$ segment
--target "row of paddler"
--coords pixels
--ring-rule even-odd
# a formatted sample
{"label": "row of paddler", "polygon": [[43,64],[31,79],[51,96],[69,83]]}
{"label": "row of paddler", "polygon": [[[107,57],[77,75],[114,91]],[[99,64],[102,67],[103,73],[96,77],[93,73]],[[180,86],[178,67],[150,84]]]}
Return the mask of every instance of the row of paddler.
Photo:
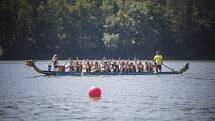
{"label": "row of paddler", "polygon": [[[76,60],[72,60],[70,57],[68,60],[64,65],[59,65],[58,62],[58,55],[56,54],[55,53],[51,61],[53,63],[54,71],[65,72],[66,70],[70,72],[83,72],[84,69],[86,73],[87,72],[154,72],[154,69],[156,69],[156,72],[161,71],[161,66],[163,62],[163,58],[160,52],[161,51],[156,51],[156,55],[154,57],[153,61],[154,63],[151,62],[146,60],[136,60],[138,59],[130,60],[120,60],[122,59],[116,60],[112,60],[114,59],[108,60],[104,58],[101,60],[79,60],[77,57]],[[52,67],[50,63],[47,70],[52,71],[51,68]],[[67,63],[69,63],[70,64],[66,66]]]}
{"label": "row of paddler", "polygon": [[53,64],[53,69],[51,69],[51,63],[49,66],[48,70],[50,71],[54,70],[52,71],[66,72],[64,71],[71,72],[110,72],[154,72],[155,66],[152,62],[145,60],[105,60],[107,59],[99,60],[78,60],[80,59],[72,60],[70,57],[64,65],[59,65],[58,62],[58,57],[56,54],[51,61]]}

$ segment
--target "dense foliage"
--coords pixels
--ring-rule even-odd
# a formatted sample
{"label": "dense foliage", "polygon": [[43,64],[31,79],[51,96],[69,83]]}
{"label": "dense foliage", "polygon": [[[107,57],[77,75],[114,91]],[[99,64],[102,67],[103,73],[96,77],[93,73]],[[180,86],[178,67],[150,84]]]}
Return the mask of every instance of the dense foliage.
{"label": "dense foliage", "polygon": [[125,58],[139,57],[148,59],[152,58],[155,50],[161,50],[167,59],[215,59],[211,52],[215,52],[213,41],[215,37],[215,0],[0,0],[0,47],[3,52],[2,59],[24,59],[28,58],[41,59],[49,59],[54,53],[58,53],[60,57],[65,59],[69,57],[92,58],[99,58],[105,56],[109,58],[116,58],[120,57]]}

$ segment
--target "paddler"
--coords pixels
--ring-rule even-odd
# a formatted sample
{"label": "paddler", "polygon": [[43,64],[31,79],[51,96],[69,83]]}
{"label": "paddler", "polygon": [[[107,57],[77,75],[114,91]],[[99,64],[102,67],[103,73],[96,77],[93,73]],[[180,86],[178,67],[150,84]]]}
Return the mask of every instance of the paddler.
{"label": "paddler", "polygon": [[154,57],[154,59],[153,59],[156,70],[157,73],[159,69],[160,73],[162,68],[161,66],[163,63],[163,58],[160,51],[156,51],[156,55]]}
{"label": "paddler", "polygon": [[115,60],[112,65],[112,68],[113,72],[120,72],[119,66],[116,62]]}
{"label": "paddler", "polygon": [[69,72],[74,72],[75,70],[75,65],[72,59],[70,57],[68,60],[70,65],[66,68],[69,68]]}
{"label": "paddler", "polygon": [[145,68],[147,72],[154,72],[154,66],[151,62],[145,61]]}
{"label": "paddler", "polygon": [[124,61],[122,61],[120,65],[120,71],[123,72],[127,72],[126,65]]}
{"label": "paddler", "polygon": [[92,66],[88,60],[85,65],[86,69],[86,72],[91,72],[92,70]]}
{"label": "paddler", "polygon": [[101,68],[100,64],[96,61],[94,65],[94,72],[101,72]]}
{"label": "paddler", "polygon": [[75,66],[76,68],[76,72],[80,73],[81,72],[82,72],[83,65],[81,60],[79,63],[79,60],[76,60]]}
{"label": "paddler", "polygon": [[133,62],[130,62],[129,67],[129,72],[136,72],[136,68]]}
{"label": "paddler", "polygon": [[140,60],[137,66],[138,72],[144,72],[144,66]]}

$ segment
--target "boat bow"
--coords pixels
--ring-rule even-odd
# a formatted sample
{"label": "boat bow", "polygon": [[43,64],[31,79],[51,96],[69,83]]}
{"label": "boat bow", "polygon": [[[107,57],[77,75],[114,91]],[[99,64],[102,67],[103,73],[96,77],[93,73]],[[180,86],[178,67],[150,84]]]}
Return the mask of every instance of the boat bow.
{"label": "boat bow", "polygon": [[35,70],[39,73],[43,74],[44,71],[38,68],[35,64],[33,60],[29,59],[30,60],[25,60],[26,65],[30,67],[33,67],[34,69]]}

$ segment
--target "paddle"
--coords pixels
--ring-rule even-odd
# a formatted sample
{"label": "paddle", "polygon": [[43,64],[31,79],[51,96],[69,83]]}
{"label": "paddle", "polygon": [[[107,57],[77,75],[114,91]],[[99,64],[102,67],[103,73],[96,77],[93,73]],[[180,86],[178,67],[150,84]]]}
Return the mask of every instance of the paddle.
{"label": "paddle", "polygon": [[174,73],[175,71],[175,70],[163,64],[162,63],[163,66],[173,71]]}

